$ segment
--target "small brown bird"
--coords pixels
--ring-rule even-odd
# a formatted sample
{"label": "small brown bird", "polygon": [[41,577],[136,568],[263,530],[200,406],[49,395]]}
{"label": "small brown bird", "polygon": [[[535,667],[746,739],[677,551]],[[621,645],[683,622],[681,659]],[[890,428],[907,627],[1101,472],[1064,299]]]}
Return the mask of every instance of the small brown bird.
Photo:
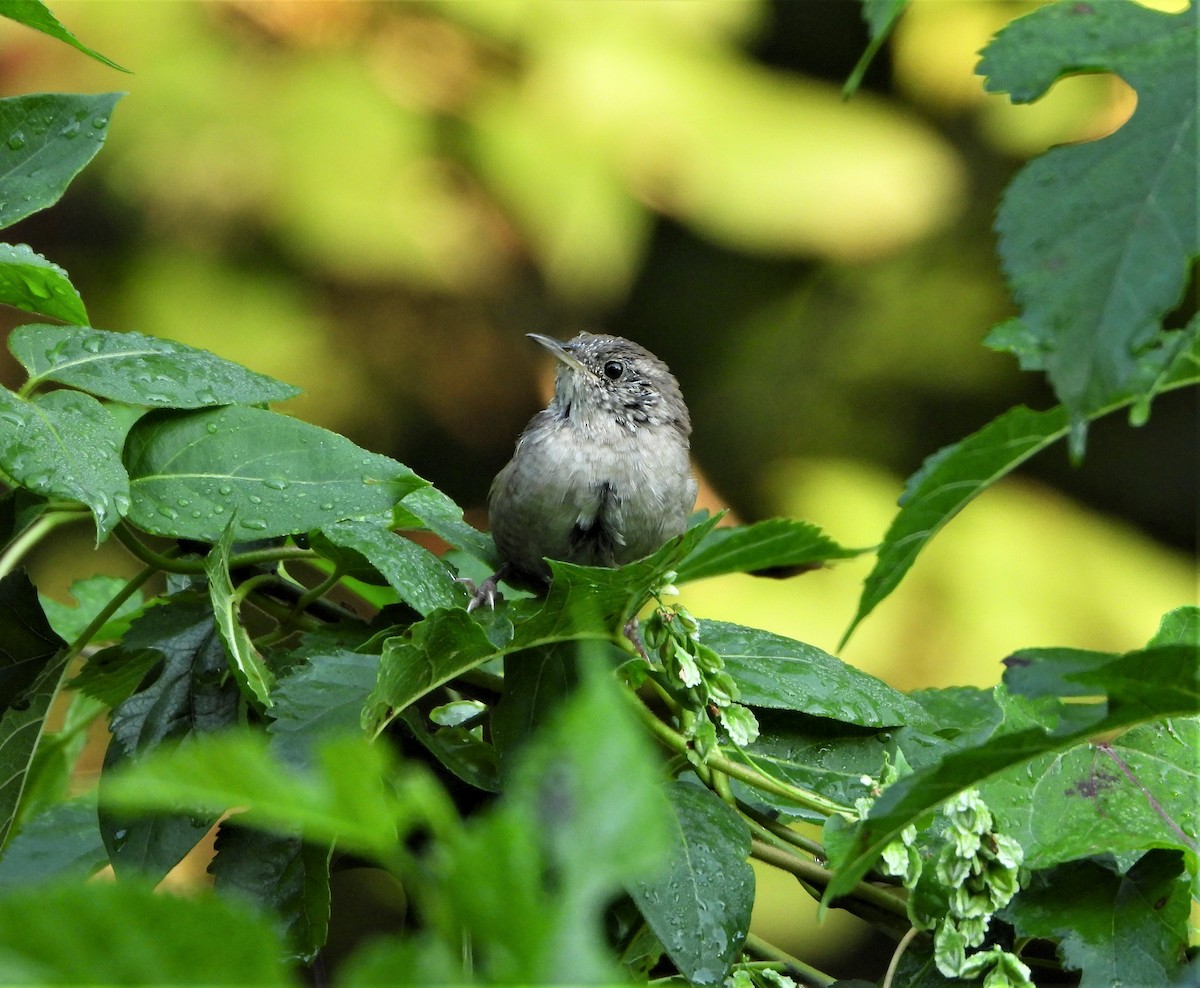
{"label": "small brown bird", "polygon": [[639,345],[621,337],[582,333],[566,344],[539,334],[528,334],[559,360],[554,393],[548,407],[534,416],[518,440],[513,457],[495,478],[489,494],[489,517],[493,538],[505,566],[478,588],[470,607],[494,602],[497,580],[509,576],[544,584],[550,576],[544,557],[590,565],[617,566],[648,555],[670,538],[683,532],[698,490],[689,465],[690,417],[676,380],[662,361]]}

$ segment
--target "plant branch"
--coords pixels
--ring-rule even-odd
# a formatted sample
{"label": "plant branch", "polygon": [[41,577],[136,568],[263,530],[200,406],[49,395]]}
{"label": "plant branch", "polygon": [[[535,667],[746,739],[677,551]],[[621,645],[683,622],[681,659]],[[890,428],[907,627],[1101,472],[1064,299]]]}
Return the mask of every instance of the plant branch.
{"label": "plant branch", "polygon": [[753,933],[748,933],[743,950],[747,953],[783,966],[788,974],[800,978],[805,984],[824,988],[833,985],[837,979],[798,959]]}
{"label": "plant branch", "polygon": [[159,571],[157,566],[148,565],[126,583],[98,613],[68,648],[67,661],[74,659],[124,603],[144,584]]}
{"label": "plant branch", "polygon": [[66,524],[86,518],[88,514],[87,509],[66,509],[43,513],[23,530],[7,547],[0,558],[0,577],[7,576],[18,564],[24,556],[29,551],[43,538],[56,528]]}
{"label": "plant branch", "polygon": [[[833,879],[834,873],[821,865],[774,845],[752,838],[751,845],[751,856],[772,866],[788,872],[805,882],[822,889],[826,888]],[[891,915],[903,918],[908,923],[906,905],[900,898],[861,880],[852,893],[854,897]]]}

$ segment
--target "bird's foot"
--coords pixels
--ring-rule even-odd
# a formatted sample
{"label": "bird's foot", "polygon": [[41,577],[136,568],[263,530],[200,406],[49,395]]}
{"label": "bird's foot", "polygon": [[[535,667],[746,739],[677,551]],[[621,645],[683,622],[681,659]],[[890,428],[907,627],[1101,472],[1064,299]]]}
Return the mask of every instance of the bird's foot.
{"label": "bird's foot", "polygon": [[477,586],[470,578],[461,577],[457,578],[456,582],[462,583],[472,595],[466,609],[468,613],[485,604],[490,609],[494,609],[497,602],[504,600],[503,595],[497,586],[499,582],[507,572],[507,566],[502,566],[498,571],[494,573]]}

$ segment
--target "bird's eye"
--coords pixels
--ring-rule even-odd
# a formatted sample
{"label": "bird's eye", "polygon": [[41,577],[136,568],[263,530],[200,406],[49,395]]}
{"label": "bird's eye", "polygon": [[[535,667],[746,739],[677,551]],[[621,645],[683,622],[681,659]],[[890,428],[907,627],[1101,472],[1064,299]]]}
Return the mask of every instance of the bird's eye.
{"label": "bird's eye", "polygon": [[603,367],[603,374],[610,380],[614,381],[620,378],[624,372],[625,366],[622,361],[614,360],[608,360]]}

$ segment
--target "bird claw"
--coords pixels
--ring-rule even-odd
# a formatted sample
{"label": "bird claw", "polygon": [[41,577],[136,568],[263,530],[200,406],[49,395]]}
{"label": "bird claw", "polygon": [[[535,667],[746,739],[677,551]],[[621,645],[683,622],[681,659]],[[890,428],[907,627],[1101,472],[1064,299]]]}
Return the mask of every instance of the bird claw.
{"label": "bird claw", "polygon": [[471,594],[471,598],[467,605],[466,609],[469,614],[481,605],[486,604],[488,608],[494,610],[497,602],[504,600],[503,595],[498,588],[497,574],[493,574],[477,586],[470,578],[460,577],[455,580],[464,585]]}

